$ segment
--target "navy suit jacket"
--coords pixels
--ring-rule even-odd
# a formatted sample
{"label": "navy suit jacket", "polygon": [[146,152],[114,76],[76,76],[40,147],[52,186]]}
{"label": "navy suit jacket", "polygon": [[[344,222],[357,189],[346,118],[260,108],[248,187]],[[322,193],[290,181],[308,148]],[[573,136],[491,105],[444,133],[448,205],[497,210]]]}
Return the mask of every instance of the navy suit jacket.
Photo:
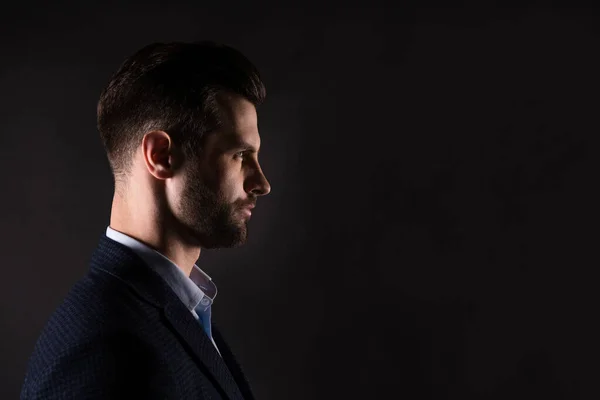
{"label": "navy suit jacket", "polygon": [[212,325],[213,337],[221,353],[221,357],[196,319],[163,280],[153,271],[129,248],[103,235],[91,259],[89,271],[71,290],[45,326],[32,354],[21,393],[21,399],[206,399],[250,400],[254,398],[249,385],[240,367],[216,326]]}

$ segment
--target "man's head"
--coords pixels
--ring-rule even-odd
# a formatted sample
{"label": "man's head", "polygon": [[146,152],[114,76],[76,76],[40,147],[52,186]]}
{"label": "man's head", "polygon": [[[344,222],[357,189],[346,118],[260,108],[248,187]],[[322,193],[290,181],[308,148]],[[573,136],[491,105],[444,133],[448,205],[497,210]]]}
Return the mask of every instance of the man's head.
{"label": "man's head", "polygon": [[270,187],[259,165],[258,152],[260,146],[256,110],[265,98],[265,89],[255,67],[239,52],[229,47],[209,42],[153,44],[140,50],[123,63],[101,95],[98,105],[98,126],[115,179],[115,189],[119,195],[129,200],[154,203],[153,212],[165,229],[174,229],[187,242],[204,248],[231,247],[244,243],[247,235],[247,207],[255,204],[257,197],[269,193]]}

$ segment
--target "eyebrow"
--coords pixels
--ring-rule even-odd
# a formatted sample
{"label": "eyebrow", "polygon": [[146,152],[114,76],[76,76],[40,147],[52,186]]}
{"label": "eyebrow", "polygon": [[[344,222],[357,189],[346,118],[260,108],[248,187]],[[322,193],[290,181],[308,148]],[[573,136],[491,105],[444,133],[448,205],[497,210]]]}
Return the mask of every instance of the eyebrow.
{"label": "eyebrow", "polygon": [[251,144],[238,137],[234,137],[236,138],[229,139],[227,143],[228,147],[233,148],[237,148],[242,149],[245,151],[250,151],[255,153],[258,155],[261,149],[257,149]]}

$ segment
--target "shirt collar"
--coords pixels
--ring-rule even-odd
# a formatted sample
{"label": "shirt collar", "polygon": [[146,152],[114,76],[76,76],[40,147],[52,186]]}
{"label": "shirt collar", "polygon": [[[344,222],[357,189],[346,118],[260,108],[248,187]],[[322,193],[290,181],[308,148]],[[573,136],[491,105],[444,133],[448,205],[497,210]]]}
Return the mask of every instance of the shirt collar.
{"label": "shirt collar", "polygon": [[217,293],[217,288],[211,278],[195,264],[189,277],[173,262],[167,257],[143,243],[123,233],[117,231],[108,226],[106,232],[106,236],[128,247],[133,251],[152,269],[159,274],[190,311],[197,310],[205,311],[211,306]]}

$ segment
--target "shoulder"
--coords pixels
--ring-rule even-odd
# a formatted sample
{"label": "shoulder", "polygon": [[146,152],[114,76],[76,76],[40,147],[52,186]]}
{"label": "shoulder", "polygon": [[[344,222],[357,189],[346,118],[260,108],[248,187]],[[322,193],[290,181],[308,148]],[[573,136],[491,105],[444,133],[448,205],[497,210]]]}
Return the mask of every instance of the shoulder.
{"label": "shoulder", "polygon": [[135,291],[117,278],[101,271],[91,270],[74,285],[56,309],[50,316],[40,335],[34,350],[33,358],[39,353],[55,354],[65,352],[69,347],[84,345],[94,338],[98,340],[104,338],[108,340],[113,337],[142,336],[147,329],[145,327],[159,317],[160,310],[136,295]]}
{"label": "shoulder", "polygon": [[141,374],[159,370],[156,366],[162,364],[160,351],[152,344],[151,326],[159,316],[159,310],[136,295],[130,287],[115,277],[98,271],[90,271],[72,287],[61,303],[49,318],[39,337],[29,361],[24,390],[39,394],[60,387],[61,382],[72,385],[85,383],[86,390],[102,385],[109,388],[115,385],[119,387],[129,387],[127,382],[120,382],[120,376],[129,376],[131,383],[137,382],[131,371]]}
{"label": "shoulder", "polygon": [[91,270],[74,285],[57,308],[51,318],[66,322],[73,328],[84,328],[98,324],[110,328],[112,320],[121,324],[137,317],[143,317],[140,312],[147,312],[151,305],[138,296],[132,288],[118,278],[99,270]]}

